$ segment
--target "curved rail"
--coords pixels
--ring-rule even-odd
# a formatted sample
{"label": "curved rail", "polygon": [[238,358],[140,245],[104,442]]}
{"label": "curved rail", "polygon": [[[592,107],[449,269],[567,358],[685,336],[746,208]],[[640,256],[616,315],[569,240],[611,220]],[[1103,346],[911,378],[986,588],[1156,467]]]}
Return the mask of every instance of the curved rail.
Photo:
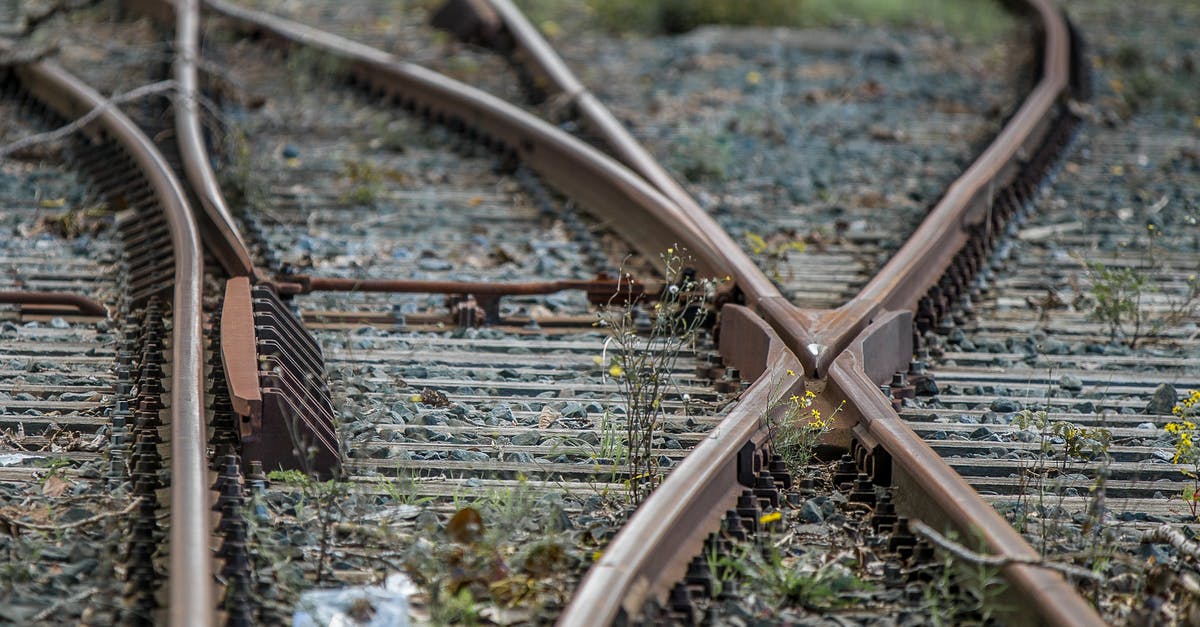
{"label": "curved rail", "polygon": [[202,289],[203,264],[198,227],[178,180],[151,140],[105,98],[54,64],[42,62],[16,66],[15,71],[30,93],[68,119],[75,119],[94,109],[104,108],[97,118],[87,126],[85,132],[108,134],[141,169],[164,211],[170,235],[175,263],[172,312],[173,322],[171,345],[172,357],[170,391],[171,410],[170,425],[171,468],[168,597],[168,616],[171,625],[205,626],[215,624],[215,600],[209,544],[211,536],[207,478],[203,380]]}
{"label": "curved rail", "polygon": [[[772,348],[778,338],[812,369],[808,372],[829,376],[822,399],[844,399],[860,447],[885,469],[900,496],[896,505],[905,513],[955,527],[968,538],[979,532],[982,546],[994,554],[1027,560],[1038,555],[1008,524],[901,421],[878,385],[906,365],[912,354],[912,313],[921,297],[944,275],[969,240],[997,222],[991,214],[993,193],[1013,183],[1025,160],[1052,140],[1051,129],[1060,102],[1075,84],[1070,72],[1081,67],[1070,55],[1079,53],[1078,42],[1072,40],[1063,16],[1046,0],[1027,0],[1026,5],[1043,34],[1041,79],[990,146],[953,185],[897,255],[849,304],[830,312],[803,311],[775,299],[760,300],[757,308],[779,336],[762,329]],[[740,446],[706,441],[657,489],[607,547],[604,555],[581,584],[559,624],[608,625],[623,612],[634,617],[650,594],[662,599],[695,551],[698,520],[682,516],[698,503],[715,503],[721,490],[739,490],[754,485],[713,482],[711,490],[701,489],[705,469],[687,462],[694,457],[705,460],[709,468],[735,465]],[[1038,567],[1013,564],[1002,569],[1022,603],[1017,611],[1040,622],[1064,625],[1101,625],[1099,614],[1059,575]],[[737,410],[717,427],[723,439],[744,438],[748,421],[763,426],[758,416]],[[492,0],[517,39],[541,36],[506,7],[506,0]],[[761,388],[776,377],[760,376],[744,398],[760,404]],[[555,63],[542,60],[543,71],[553,78],[559,71]],[[802,347],[788,340],[800,336],[814,338]],[[686,519],[671,533],[661,526]],[[525,41],[527,54],[544,49]],[[1027,197],[1034,186],[1026,184],[1019,193]]]}
{"label": "curved rail", "polygon": [[[762,417],[770,403],[772,375],[800,360],[811,374],[830,375],[824,400],[838,396],[851,402],[847,417],[857,419],[856,435],[885,455],[910,501],[900,500],[901,507],[969,532],[983,525],[985,546],[995,554],[1023,556],[1032,550],[973,491],[961,489],[961,481],[898,420],[876,386],[882,378],[906,364],[912,353],[912,307],[981,226],[990,226],[991,190],[1010,184],[1027,152],[1045,143],[1059,100],[1068,94],[1071,43],[1061,17],[1045,0],[1026,0],[1045,36],[1041,80],[992,145],[952,187],[902,251],[854,301],[832,312],[803,311],[792,306],[727,236],[658,168],[640,162],[644,151],[621,130],[613,144],[620,155],[642,173],[640,177],[594,149],[509,104],[381,52],[314,29],[214,0],[207,5],[242,26],[286,43],[316,47],[339,57],[359,80],[438,121],[486,135],[483,140],[504,147],[583,204],[650,259],[673,241],[689,247],[699,258],[698,270],[715,275],[732,274],[751,309],[728,305],[723,312],[722,352],[727,361],[757,380],[738,407],[717,430],[721,435],[705,442],[664,483],[612,543],[561,619],[566,624],[599,624],[616,617],[622,608],[632,614],[649,595],[664,593],[722,509],[764,464],[769,447]],[[1047,622],[1089,624],[1099,621],[1093,610],[1058,576],[1027,565],[1005,569],[1017,590],[1032,599],[1025,609]],[[614,121],[593,98],[589,100],[567,82],[569,93],[598,119]],[[663,539],[650,554],[643,551],[647,536]],[[716,488],[694,479],[703,473]],[[938,251],[926,260],[924,250]]]}
{"label": "curved rail", "polygon": [[411,108],[432,115],[452,128],[465,127],[484,136],[484,142],[510,151],[533,170],[580,203],[649,260],[656,260],[662,251],[674,242],[686,247],[697,258],[697,271],[709,276],[730,276],[739,286],[756,285],[755,293],[771,293],[778,298],[783,298],[751,261],[723,234],[716,235],[716,225],[705,215],[708,226],[699,229],[702,218],[689,214],[628,168],[573,136],[501,99],[414,64],[404,62],[385,52],[301,24],[217,0],[207,0],[204,5],[243,28],[287,44],[315,47],[341,60],[354,77]]}
{"label": "curved rail", "polygon": [[213,249],[214,255],[230,276],[248,276],[255,279],[257,273],[247,247],[234,221],[211,166],[203,139],[197,105],[198,97],[197,61],[199,57],[199,8],[197,0],[175,0],[176,31],[174,73],[178,91],[175,101],[175,128],[184,171],[189,183],[205,212],[205,245]]}

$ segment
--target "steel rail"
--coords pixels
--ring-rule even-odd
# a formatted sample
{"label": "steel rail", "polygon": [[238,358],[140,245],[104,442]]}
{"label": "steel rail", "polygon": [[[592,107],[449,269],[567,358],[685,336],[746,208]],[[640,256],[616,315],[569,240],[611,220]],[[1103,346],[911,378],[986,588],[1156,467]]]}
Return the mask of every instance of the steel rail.
{"label": "steel rail", "polygon": [[201,130],[198,101],[197,62],[199,58],[199,6],[197,0],[173,0],[176,19],[174,74],[178,92],[175,101],[175,129],[184,172],[192,189],[204,210],[205,243],[230,276],[247,276],[253,278],[258,276],[249,252],[229,209],[212,168]]}
{"label": "steel rail", "polygon": [[58,307],[65,306],[74,308],[80,315],[97,316],[107,316],[108,312],[106,307],[101,303],[82,295],[70,293],[54,292],[20,291],[5,291],[0,293],[0,303],[30,306],[43,306]]}
{"label": "steel rail", "polygon": [[675,243],[684,246],[696,258],[696,270],[705,276],[731,277],[738,286],[755,285],[755,294],[771,294],[782,302],[783,297],[739,248],[724,248],[727,237],[715,236],[696,226],[697,221],[639,175],[608,156],[549,123],[491,95],[377,49],[279,17],[233,5],[221,0],[205,0],[205,6],[243,28],[287,44],[307,46],[322,50],[341,60],[356,78],[409,107],[433,115],[453,128],[462,126],[479,134],[483,142],[512,152],[521,161],[579,203],[648,260],[655,261],[665,248]]}
{"label": "steel rail", "polygon": [[[953,185],[901,250],[852,302],[832,312],[803,311],[775,300],[762,301],[757,308],[785,344],[811,367],[810,374],[828,374],[828,386],[819,397],[845,399],[855,436],[884,452],[898,497],[897,506],[906,513],[956,527],[966,538],[978,533],[982,544],[991,553],[1025,560],[1038,555],[1013,528],[903,422],[877,386],[906,364],[912,353],[912,312],[919,298],[936,283],[971,236],[970,230],[988,218],[993,191],[1011,182],[1028,154],[1046,142],[1058,102],[1069,93],[1073,53],[1079,53],[1062,16],[1047,0],[1028,0],[1026,6],[1043,33],[1041,80],[988,148]],[[563,625],[610,625],[623,609],[628,619],[636,615],[650,594],[661,599],[695,552],[696,520],[679,517],[697,502],[715,503],[722,491],[752,486],[714,482],[711,492],[694,487],[707,479],[685,461],[642,506],[608,546],[604,558],[590,570],[560,620]],[[1017,611],[1040,622],[1063,625],[1101,625],[1099,614],[1059,575],[1039,567],[1013,564],[1002,570],[1023,602]],[[506,0],[491,0],[519,39],[542,40],[523,18],[514,18]],[[738,411],[717,427],[722,438],[745,438],[745,422],[755,416]],[[707,457],[716,444],[695,449],[714,467],[734,463],[735,443],[721,447],[725,456]],[[772,375],[759,377],[744,399],[762,407],[760,386],[780,379],[777,369]],[[561,76],[561,64],[541,59],[544,74]],[[802,347],[787,341],[812,329],[814,339]],[[671,534],[659,527],[682,520],[689,522]],[[527,52],[549,49],[525,42]],[[560,77],[556,83],[567,89],[578,89]],[[787,327],[805,330],[788,334]]]}
{"label": "steel rail", "polygon": [[119,145],[145,176],[164,211],[175,261],[172,309],[173,324],[171,337],[170,428],[171,472],[169,534],[168,615],[170,625],[205,626],[214,624],[216,603],[210,544],[211,534],[206,458],[206,429],[203,404],[204,378],[202,320],[202,291],[203,261],[198,228],[180,183],[152,141],[106,99],[51,62],[39,62],[15,66],[16,73],[30,93],[68,119],[75,119],[95,109],[103,110],[84,132],[106,134]]}
{"label": "steel rail", "polygon": [[[756,351],[783,344],[815,374],[832,373],[831,388],[851,400],[863,434],[888,453],[901,478],[916,460],[937,459],[903,424],[888,420],[886,400],[875,387],[880,377],[906,362],[911,353],[911,317],[906,311],[888,311],[921,295],[932,277],[919,278],[931,270],[910,269],[888,289],[876,288],[861,298],[866,304],[851,304],[833,312],[804,312],[787,303],[756,269],[727,264],[735,256],[707,231],[703,220],[666,194],[588,150],[554,129],[539,128],[540,121],[411,64],[405,64],[381,52],[302,26],[210,0],[209,7],[275,38],[330,51],[348,63],[357,78],[437,120],[486,132],[486,141],[498,141],[569,194],[577,197],[648,257],[662,248],[664,235],[692,248],[700,258],[702,271],[725,266],[736,278],[748,301],[772,329],[756,328],[759,339],[725,340],[738,337],[735,309],[729,306],[721,343],[726,359],[753,374],[762,374],[734,415],[736,422],[723,423],[719,432],[741,434],[704,448],[705,467],[730,469],[740,475],[761,465],[768,451],[761,417],[769,405],[769,386],[778,374]],[[943,270],[964,242],[968,227],[985,217],[991,189],[1006,183],[1016,171],[1023,152],[1043,142],[1050,124],[1049,115],[1066,91],[1066,45],[1060,18],[1046,2],[1032,1],[1031,5],[1045,31],[1043,79],[989,150],[967,172],[973,182],[951,190],[939,206],[956,208],[933,212],[958,218],[959,230],[936,227],[924,245],[945,248]],[[643,552],[622,550],[623,531],[608,549],[614,557],[591,572],[562,622],[617,613],[599,612],[594,602],[617,599],[627,611],[635,611],[650,594],[661,594],[668,571],[678,573],[683,545],[695,543],[699,529],[711,528],[685,516],[670,516],[670,520],[691,522],[690,532],[681,534],[673,552],[659,547],[654,562],[629,563]],[[1021,589],[1040,599],[1029,609],[1044,620],[1094,622],[1096,613],[1058,576],[1030,567],[1005,569]],[[943,476],[935,471],[916,474],[904,493],[969,534],[980,517],[1007,524],[972,491],[948,490],[966,504],[955,507],[920,499]],[[675,472],[629,524],[635,530],[655,499],[673,498],[668,485],[686,484],[686,473]],[[583,165],[609,179],[607,189],[596,189],[575,179]],[[1003,555],[1028,554],[1006,545],[1007,539],[994,534],[984,539],[989,549]],[[866,346],[873,347],[870,364],[852,358]],[[638,208],[639,214],[612,208],[613,200]],[[807,328],[820,328],[825,342],[813,342]],[[602,594],[589,594],[591,580],[602,580]],[[694,488],[691,496],[714,494],[703,488]],[[645,225],[668,227],[650,235]],[[743,458],[748,444],[752,455],[748,466]],[[1048,591],[1061,597],[1048,602]],[[905,299],[904,290],[917,292]]]}

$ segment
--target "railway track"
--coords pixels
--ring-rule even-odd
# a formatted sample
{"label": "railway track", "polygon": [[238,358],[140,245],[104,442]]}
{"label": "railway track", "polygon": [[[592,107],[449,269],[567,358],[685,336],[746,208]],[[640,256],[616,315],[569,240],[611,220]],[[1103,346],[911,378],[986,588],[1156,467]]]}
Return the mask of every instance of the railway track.
{"label": "railway track", "polygon": [[[60,504],[68,507],[76,497],[80,505],[69,520],[30,521],[28,512],[13,510],[12,530],[30,529],[34,546],[59,525],[98,540],[91,557],[75,555],[84,568],[75,568],[80,592],[13,620],[47,621],[72,615],[98,621],[149,621],[159,605],[154,598],[169,571],[208,569],[205,491],[203,487],[203,419],[200,403],[200,248],[194,222],[178,181],[150,141],[125,115],[104,106],[102,96],[53,64],[34,62],[5,69],[11,105],[27,107],[33,120],[75,119],[95,111],[83,137],[72,145],[50,144],[50,156],[72,158],[61,165],[82,174],[91,191],[81,192],[80,182],[41,202],[40,209],[63,207],[62,216],[28,211],[28,200],[10,199],[14,227],[59,229],[58,237],[96,237],[95,248],[85,238],[63,248],[46,239],[37,263],[45,264],[41,270],[23,268],[13,274],[32,279],[19,315],[36,317],[24,326],[37,342],[13,342],[11,367],[23,363],[26,373],[41,371],[48,382],[37,384],[37,374],[13,374],[14,391],[25,401],[12,404],[14,432],[34,437],[27,443],[9,441],[20,450],[32,444],[57,455],[49,475],[24,474],[26,490],[40,483],[43,497],[70,495]],[[177,587],[168,590],[176,616],[205,615],[194,608],[211,605],[211,581],[205,577],[185,594]],[[38,298],[47,287],[67,288],[77,302],[46,325],[50,333],[36,333],[38,308],[63,311],[62,298]],[[137,592],[119,604],[112,585],[131,585]],[[83,278],[107,251],[110,266],[93,270],[100,280]],[[79,299],[81,287],[108,303]],[[158,499],[157,489],[170,485],[170,498]],[[170,551],[169,564],[155,554]]]}
{"label": "railway track", "polygon": [[[1097,330],[1074,317],[1023,337],[1029,317],[1003,315],[1013,298],[1035,298],[1048,264],[1064,265],[1060,249],[1038,247],[1047,233],[1074,232],[1050,211],[1023,223],[1079,121],[1071,100],[1089,95],[1079,44],[1056,8],[1036,0],[1022,6],[1039,39],[1039,79],[988,145],[902,244],[869,281],[852,278],[800,299],[786,284],[781,288],[580,83],[513,6],[498,0],[457,16],[505,36],[521,73],[569,101],[584,140],[482,91],[328,32],[215,0],[204,4],[210,24],[203,42],[196,3],[129,2],[175,33],[173,128],[157,135],[173,142],[179,161],[146,174],[167,199],[166,226],[125,218],[125,247],[140,252],[170,233],[177,263],[137,252],[126,265],[148,259],[151,277],[135,279],[117,318],[129,338],[117,353],[118,371],[139,374],[111,388],[136,408],[130,484],[144,515],[128,553],[147,557],[166,539],[168,560],[147,559],[130,573],[163,584],[173,624],[272,622],[287,619],[304,580],[348,584],[404,569],[432,589],[489,590],[514,606],[530,598],[565,624],[598,624],[637,618],[648,601],[666,606],[670,620],[697,620],[685,601],[712,586],[693,572],[702,549],[791,501],[780,496],[792,483],[771,440],[782,394],[811,395],[827,416],[842,408],[827,442],[849,451],[833,478],[853,483],[876,527],[883,517],[902,553],[929,527],[955,531],[998,559],[1018,619],[1061,624],[1099,624],[1097,611],[995,509],[1055,433],[1034,433],[1019,421],[1067,418],[1076,427],[1116,424],[1105,464],[1111,498],[1131,499],[1182,485],[1144,482],[1179,469],[1141,463],[1163,448],[1131,414],[1165,371],[1178,386],[1193,386],[1187,341],[1161,357],[1166,368],[1132,381],[1095,376],[1145,355],[1097,348]],[[613,462],[633,445],[618,427],[635,409],[616,391],[629,362],[612,362],[613,334],[595,328],[596,312],[622,285],[609,278],[630,268],[669,311],[682,247],[699,276],[718,278],[719,340],[701,336],[662,367],[675,383],[662,400],[662,428],[648,443],[656,487],[633,514],[611,496],[647,478]],[[95,95],[63,97],[44,85],[45,66],[23,64],[12,71],[17,80],[69,118],[100,102]],[[213,172],[198,105],[203,85],[227,119]],[[17,332],[65,339],[69,351],[106,328],[85,318]],[[1188,283],[1189,240],[1164,237],[1167,291]],[[1084,459],[1056,486],[1057,507],[1089,504],[1080,491],[1096,484]],[[1012,509],[1022,531],[1067,515],[1025,501]],[[461,546],[486,546],[497,551],[447,581],[435,565],[472,559]],[[147,585],[126,616],[157,617],[153,586]],[[103,414],[107,376],[87,379],[98,399],[75,410]],[[436,610],[454,602],[431,591],[416,614],[446,621]],[[187,180],[198,218],[188,217],[177,180]],[[21,288],[76,287],[57,266],[51,282]],[[150,507],[156,480],[170,485],[170,500]],[[435,529],[455,540],[445,546],[417,540]],[[110,434],[92,427],[121,447],[118,400]],[[656,323],[632,308],[629,324],[642,331]],[[362,88],[353,96],[333,87],[344,74]],[[497,622],[539,619],[520,611],[487,617]],[[111,481],[119,481],[119,448],[107,455]],[[109,109],[101,122],[128,130],[131,124]],[[231,70],[201,81],[196,65]],[[151,299],[174,276],[173,300]],[[200,230],[211,258],[203,265],[196,242]],[[158,430],[159,390],[170,399]],[[201,281],[208,281],[206,316],[200,313]],[[1126,513],[1162,507],[1127,501]],[[1062,353],[1076,370],[1053,371]],[[123,151],[149,142],[126,135]],[[1009,369],[1002,382],[982,364]],[[145,365],[165,352],[168,366]],[[510,535],[494,546],[493,527]],[[910,364],[916,347],[930,356]]]}

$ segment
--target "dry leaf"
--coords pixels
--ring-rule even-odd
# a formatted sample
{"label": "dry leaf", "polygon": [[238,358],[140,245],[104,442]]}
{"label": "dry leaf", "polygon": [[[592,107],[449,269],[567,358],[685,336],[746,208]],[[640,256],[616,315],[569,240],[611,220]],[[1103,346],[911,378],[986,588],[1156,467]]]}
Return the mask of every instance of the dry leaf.
{"label": "dry leaf", "polygon": [[546,405],[538,415],[538,424],[540,428],[545,429],[550,427],[560,416],[559,412]]}
{"label": "dry leaf", "polygon": [[481,514],[475,508],[467,507],[458,511],[446,525],[446,532],[453,540],[461,544],[473,544],[483,533],[483,523]]}
{"label": "dry leaf", "polygon": [[70,486],[69,482],[65,481],[56,475],[50,475],[45,480],[42,486],[42,495],[52,498],[61,496]]}

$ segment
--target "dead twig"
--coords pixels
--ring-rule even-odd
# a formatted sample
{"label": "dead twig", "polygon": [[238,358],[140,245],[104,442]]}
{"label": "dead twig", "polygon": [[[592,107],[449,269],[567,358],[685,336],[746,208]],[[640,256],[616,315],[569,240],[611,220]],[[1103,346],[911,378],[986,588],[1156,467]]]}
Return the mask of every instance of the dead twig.
{"label": "dead twig", "polygon": [[139,87],[124,93],[116,95],[106,100],[79,118],[55,130],[28,136],[4,146],[0,146],[0,160],[14,153],[36,145],[56,141],[66,137],[80,130],[105,112],[117,105],[175,89],[176,85],[175,80],[165,80]]}
{"label": "dead twig", "polygon": [[1041,567],[1071,576],[1103,583],[1103,576],[1088,569],[1068,564],[1053,562],[1039,558],[1028,558],[988,555],[978,553],[945,537],[928,525],[919,520],[909,521],[909,529],[915,534],[922,537],[961,560],[974,564],[999,568],[1013,564],[1023,564]]}
{"label": "dead twig", "polygon": [[141,503],[142,497],[134,498],[126,507],[118,511],[103,512],[86,518],[66,523],[47,524],[30,522],[8,517],[0,514],[0,518],[6,525],[38,531],[53,532],[62,531],[82,527],[110,518],[118,517],[128,514]]}
{"label": "dead twig", "polygon": [[1188,539],[1180,531],[1173,529],[1170,525],[1164,524],[1159,527],[1145,531],[1141,535],[1141,543],[1168,544],[1185,556],[1200,562],[1200,544]]}

